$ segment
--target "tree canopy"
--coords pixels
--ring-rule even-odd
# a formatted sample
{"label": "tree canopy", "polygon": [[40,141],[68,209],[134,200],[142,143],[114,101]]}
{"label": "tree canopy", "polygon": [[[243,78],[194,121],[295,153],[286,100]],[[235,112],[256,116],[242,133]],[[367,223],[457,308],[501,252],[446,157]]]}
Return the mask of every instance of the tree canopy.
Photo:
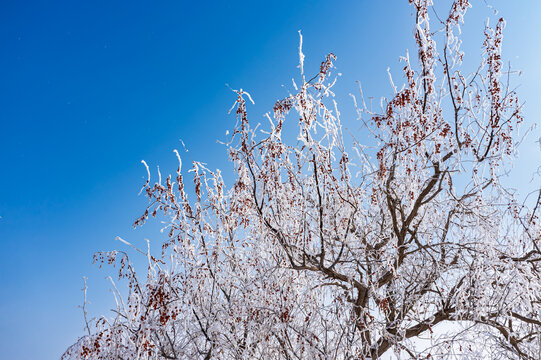
{"label": "tree canopy", "polygon": [[[318,74],[305,76],[301,37],[299,52],[300,80],[288,97],[276,102],[268,126],[258,127],[248,120],[247,104],[252,100],[245,90],[235,90],[237,123],[226,148],[236,173],[233,185],[227,188],[219,170],[210,170],[201,162],[192,163],[193,196],[188,195],[180,154],[176,175],[151,183],[150,176],[143,189],[150,203],[134,226],[142,225],[152,216],[163,219],[168,235],[160,253],[151,254],[150,248],[138,251],[148,260],[148,272],[139,276],[125,251],[97,252],[96,262],[116,264],[120,278],[127,279],[129,294],[124,298],[117,290],[115,316],[98,318],[88,333],[67,350],[62,359],[378,359],[393,353],[404,358],[506,358],[537,359],[541,351],[541,297],[539,199],[530,208],[500,181],[511,168],[519,141],[517,130],[523,120],[518,95],[509,85],[511,71],[504,69],[501,53],[504,19],[485,27],[482,58],[474,72],[464,72],[460,28],[470,4],[467,0],[454,0],[446,17],[431,16],[431,0],[412,0],[416,53],[402,56],[404,84],[397,87],[391,78],[392,98],[382,100],[379,111],[367,106],[361,92],[354,98],[359,121],[370,138],[367,142],[343,135],[338,105],[333,93],[335,55],[331,53],[322,62]],[[288,142],[282,135],[285,122],[297,124],[297,138]]]}

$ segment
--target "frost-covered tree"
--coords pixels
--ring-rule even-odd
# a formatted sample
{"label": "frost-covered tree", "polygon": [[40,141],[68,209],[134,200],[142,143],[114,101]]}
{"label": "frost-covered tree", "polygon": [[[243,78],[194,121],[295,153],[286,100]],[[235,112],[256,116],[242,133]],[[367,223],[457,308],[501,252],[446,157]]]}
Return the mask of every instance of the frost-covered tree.
{"label": "frost-covered tree", "polygon": [[[361,93],[354,104],[369,140],[364,143],[342,136],[339,111],[332,92],[334,54],[329,54],[314,77],[304,77],[304,56],[299,46],[301,79],[288,97],[276,103],[266,131],[255,130],[247,115],[248,92],[237,90],[235,108],[238,121],[227,148],[235,170],[234,184],[227,188],[220,174],[195,161],[190,171],[193,182],[193,198],[188,196],[180,158],[177,174],[153,184],[148,180],[143,189],[151,203],[135,225],[142,225],[151,215],[165,218],[168,235],[160,253],[139,250],[149,263],[145,276],[137,275],[125,251],[97,253],[97,262],[116,264],[120,277],[128,280],[128,296],[117,295],[115,316],[101,318],[64,354],[63,359],[377,359],[396,355],[401,358],[538,359],[541,353],[541,229],[537,203],[529,208],[501,183],[502,175],[510,171],[518,141],[517,129],[522,121],[520,103],[515,92],[509,89],[501,58],[503,19],[485,28],[482,60],[473,74],[463,73],[460,28],[470,3],[466,0],[454,1],[446,18],[429,19],[431,0],[411,0],[415,15],[414,33],[417,49],[414,61],[406,54],[402,59],[405,85],[395,87],[391,99],[383,99],[380,112],[366,106]],[[288,144],[282,133],[285,122],[296,122],[299,136]]]}

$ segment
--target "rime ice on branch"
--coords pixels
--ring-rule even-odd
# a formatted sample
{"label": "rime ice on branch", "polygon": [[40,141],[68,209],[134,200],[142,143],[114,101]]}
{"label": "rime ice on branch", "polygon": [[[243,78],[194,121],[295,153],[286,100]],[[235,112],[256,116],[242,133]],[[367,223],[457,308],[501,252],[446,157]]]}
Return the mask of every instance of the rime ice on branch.
{"label": "rime ice on branch", "polygon": [[[332,92],[335,55],[331,53],[322,61],[319,72],[306,81],[301,46],[299,56],[302,82],[291,95],[275,104],[269,127],[262,135],[251,126],[246,107],[247,92],[237,90],[235,108],[238,121],[227,150],[237,173],[233,186],[227,189],[219,171],[212,171],[195,161],[190,169],[195,198],[188,198],[180,164],[175,176],[151,185],[150,178],[143,189],[150,202],[142,217],[134,223],[141,226],[151,215],[166,218],[168,237],[159,254],[137,249],[149,261],[146,276],[137,275],[125,252],[97,253],[97,262],[116,264],[121,278],[127,278],[129,294],[125,299],[116,291],[116,316],[97,320],[92,334],[80,338],[62,357],[70,359],[376,359],[387,353],[411,358],[505,358],[538,359],[541,343],[540,225],[536,207],[530,211],[499,182],[513,160],[522,110],[516,92],[509,90],[501,57],[503,19],[485,28],[484,54],[476,72],[463,74],[460,27],[470,2],[463,0],[452,3],[448,17],[436,22],[431,19],[430,1],[410,1],[415,11],[416,60],[402,57],[405,84],[383,103],[380,113],[367,108],[361,95],[357,108],[360,120],[373,141],[369,145],[343,139],[338,109]],[[290,145],[281,139],[285,121],[297,122],[298,141]]]}

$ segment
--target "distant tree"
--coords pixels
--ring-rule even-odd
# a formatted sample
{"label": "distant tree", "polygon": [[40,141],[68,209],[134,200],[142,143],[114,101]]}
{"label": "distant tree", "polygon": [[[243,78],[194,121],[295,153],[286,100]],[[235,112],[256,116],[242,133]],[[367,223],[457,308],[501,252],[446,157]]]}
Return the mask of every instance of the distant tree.
{"label": "distant tree", "polygon": [[[97,319],[94,329],[68,349],[62,359],[376,359],[395,354],[401,358],[538,359],[541,353],[541,229],[537,203],[529,208],[501,183],[502,176],[510,171],[518,141],[517,128],[522,121],[520,101],[509,87],[509,71],[504,71],[501,55],[503,19],[484,29],[483,56],[478,69],[468,76],[462,70],[460,27],[470,3],[466,0],[454,1],[447,17],[429,22],[430,0],[413,0],[418,65],[412,64],[408,55],[401,58],[406,83],[398,89],[392,82],[393,97],[382,100],[381,112],[367,108],[361,94],[355,105],[369,140],[364,144],[355,139],[343,140],[339,111],[332,97],[334,54],[328,54],[316,75],[306,80],[303,67],[302,38],[299,50],[301,80],[291,95],[275,104],[267,131],[256,130],[248,120],[246,105],[250,94],[238,89],[235,107],[238,121],[227,148],[236,172],[234,185],[227,189],[220,173],[194,161],[192,169],[194,199],[188,199],[180,161],[176,176],[151,184],[150,177],[143,189],[151,203],[134,225],[142,225],[151,215],[165,218],[168,237],[159,255],[140,250],[149,261],[146,276],[138,277],[125,251],[98,252],[95,261],[117,265],[120,277],[128,280],[129,293],[124,299],[117,290],[115,317]],[[290,144],[281,139],[285,121],[297,122],[298,138]]]}

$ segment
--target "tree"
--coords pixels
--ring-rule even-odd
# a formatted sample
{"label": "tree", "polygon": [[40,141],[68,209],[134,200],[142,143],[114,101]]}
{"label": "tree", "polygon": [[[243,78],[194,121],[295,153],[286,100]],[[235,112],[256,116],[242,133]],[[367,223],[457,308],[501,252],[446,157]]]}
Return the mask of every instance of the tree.
{"label": "tree", "polygon": [[[539,200],[531,209],[500,181],[514,159],[522,106],[503,69],[501,55],[503,20],[485,28],[484,53],[478,69],[469,75],[463,73],[460,28],[469,5],[467,0],[454,1],[446,18],[429,21],[430,0],[410,0],[415,12],[415,35],[418,65],[411,64],[409,54],[402,58],[405,83],[401,88],[392,85],[394,93],[378,113],[367,107],[361,95],[355,107],[371,139],[368,143],[343,138],[338,108],[332,94],[334,54],[328,54],[316,75],[306,81],[303,67],[302,38],[299,50],[301,82],[289,96],[275,104],[267,131],[257,131],[248,120],[247,105],[251,95],[242,90],[235,91],[237,124],[227,147],[236,172],[235,184],[228,190],[219,171],[211,171],[198,161],[192,165],[194,199],[188,198],[179,154],[177,176],[152,184],[149,177],[143,189],[151,202],[135,226],[143,225],[150,215],[165,217],[168,236],[158,256],[138,249],[149,261],[145,279],[138,276],[125,251],[96,253],[95,261],[118,265],[120,277],[128,279],[128,295],[124,299],[117,290],[115,317],[97,319],[95,332],[82,337],[62,355],[65,359],[375,359],[394,354],[407,358],[505,358],[538,359],[541,352],[541,305]],[[291,145],[281,138],[285,121],[297,121],[298,137]]]}

